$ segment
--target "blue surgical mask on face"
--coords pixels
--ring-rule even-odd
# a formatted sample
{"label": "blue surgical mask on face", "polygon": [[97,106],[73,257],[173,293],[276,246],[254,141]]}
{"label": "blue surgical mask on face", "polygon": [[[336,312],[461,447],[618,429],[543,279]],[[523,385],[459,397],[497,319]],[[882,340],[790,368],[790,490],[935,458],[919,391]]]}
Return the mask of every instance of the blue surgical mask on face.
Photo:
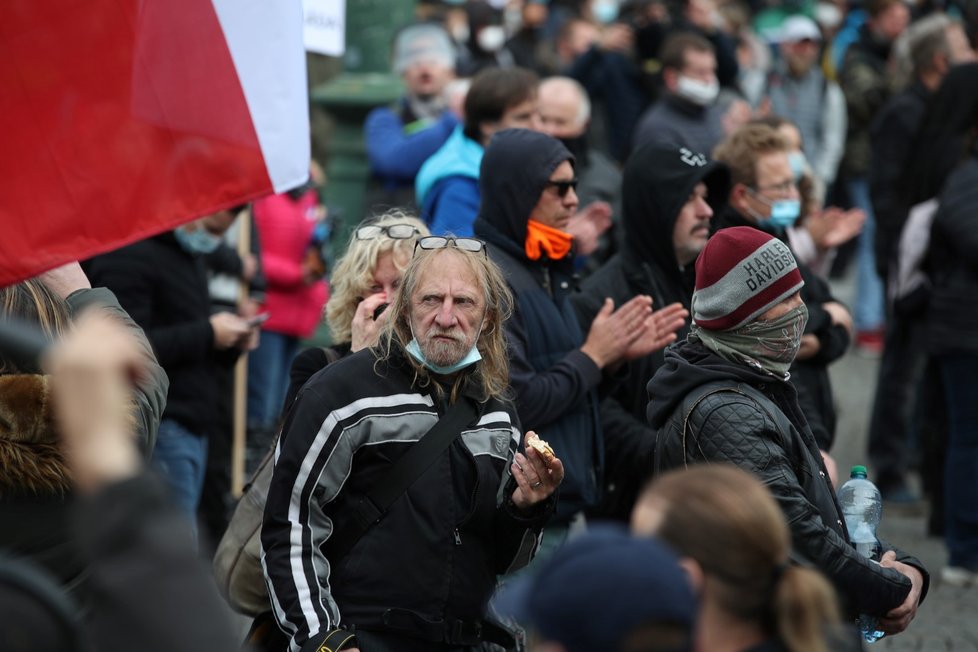
{"label": "blue surgical mask on face", "polygon": [[221,239],[202,228],[189,232],[181,227],[174,230],[174,234],[178,242],[185,251],[192,254],[209,254],[216,250],[220,244]]}
{"label": "blue surgical mask on face", "polygon": [[807,168],[807,161],[803,152],[799,151],[793,151],[788,154],[788,159],[790,167],[796,182],[803,176]]}
{"label": "blue surgical mask on face", "polygon": [[770,232],[781,232],[794,225],[800,215],[801,204],[799,199],[784,199],[772,201],[753,191],[754,197],[771,207],[771,215],[766,218],[751,211],[757,221],[759,227]]}
{"label": "blue surgical mask on face", "polygon": [[591,11],[593,16],[596,21],[602,24],[610,24],[618,18],[619,12],[619,6],[617,0],[596,0],[591,7]]}
{"label": "blue surgical mask on face", "polygon": [[788,228],[794,225],[800,214],[800,200],[796,199],[776,200],[772,205],[772,213],[769,221],[774,225],[782,229]]}
{"label": "blue surgical mask on face", "polygon": [[412,339],[406,346],[406,351],[418,362],[430,370],[441,375],[449,375],[457,372],[483,359],[475,344],[462,359],[452,365],[444,366],[435,365],[426,359],[416,339]]}

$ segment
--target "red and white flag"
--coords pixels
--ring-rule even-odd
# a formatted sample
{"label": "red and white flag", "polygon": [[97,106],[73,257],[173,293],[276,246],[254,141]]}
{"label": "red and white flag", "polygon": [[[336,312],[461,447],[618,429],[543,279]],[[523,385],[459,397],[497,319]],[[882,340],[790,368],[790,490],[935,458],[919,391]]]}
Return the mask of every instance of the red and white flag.
{"label": "red and white flag", "polygon": [[64,263],[101,253],[169,229],[181,223],[261,196],[294,188],[307,179],[310,151],[301,0],[3,0],[0,4],[0,112],[4,125],[0,148],[0,288]]}

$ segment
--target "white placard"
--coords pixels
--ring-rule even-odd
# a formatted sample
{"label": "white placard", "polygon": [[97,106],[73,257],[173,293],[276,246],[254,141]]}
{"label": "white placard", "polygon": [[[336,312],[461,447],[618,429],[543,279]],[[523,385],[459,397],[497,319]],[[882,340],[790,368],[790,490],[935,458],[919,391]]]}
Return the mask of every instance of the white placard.
{"label": "white placard", "polygon": [[304,43],[307,51],[330,56],[338,57],[343,55],[345,50],[345,0],[303,0],[304,16]]}

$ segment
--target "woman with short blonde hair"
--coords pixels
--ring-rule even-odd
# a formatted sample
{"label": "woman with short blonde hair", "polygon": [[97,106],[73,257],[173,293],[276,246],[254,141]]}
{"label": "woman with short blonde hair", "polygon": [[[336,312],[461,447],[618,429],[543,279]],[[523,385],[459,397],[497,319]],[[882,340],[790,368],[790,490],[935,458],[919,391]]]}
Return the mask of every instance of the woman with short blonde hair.
{"label": "woman with short blonde hair", "polygon": [[[354,341],[353,324],[358,308],[369,296],[382,292],[383,288],[375,277],[378,270],[389,267],[397,273],[398,280],[394,286],[399,286],[399,278],[410,261],[417,238],[430,235],[426,225],[419,219],[399,209],[394,209],[369,222],[362,224],[354,230],[346,251],[335,267],[331,279],[332,294],[325,308],[326,317],[334,345],[353,344],[353,352],[373,343]],[[386,303],[390,303],[394,297],[386,297]],[[369,304],[373,310],[384,302],[379,302],[376,307]]]}
{"label": "woman with short blonde hair", "polygon": [[325,307],[325,317],[333,340],[329,350],[319,347],[305,349],[294,359],[290,372],[290,383],[283,408],[283,415],[292,404],[300,388],[313,375],[332,361],[349,354],[377,344],[382,330],[391,312],[386,307],[394,301],[402,276],[410,261],[418,239],[430,234],[425,224],[416,217],[400,209],[393,209],[359,225],[352,233],[347,249],[334,268],[331,278],[331,296]]}

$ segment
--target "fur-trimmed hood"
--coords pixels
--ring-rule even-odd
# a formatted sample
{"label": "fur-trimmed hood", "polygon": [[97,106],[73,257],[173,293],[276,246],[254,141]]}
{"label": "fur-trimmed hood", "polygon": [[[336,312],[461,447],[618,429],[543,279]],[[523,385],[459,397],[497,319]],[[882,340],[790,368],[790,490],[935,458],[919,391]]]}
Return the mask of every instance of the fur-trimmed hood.
{"label": "fur-trimmed hood", "polygon": [[70,473],[62,455],[59,435],[55,427],[51,398],[49,377],[42,375],[0,375],[0,498],[12,494],[27,494],[45,495],[66,493],[71,485]]}

